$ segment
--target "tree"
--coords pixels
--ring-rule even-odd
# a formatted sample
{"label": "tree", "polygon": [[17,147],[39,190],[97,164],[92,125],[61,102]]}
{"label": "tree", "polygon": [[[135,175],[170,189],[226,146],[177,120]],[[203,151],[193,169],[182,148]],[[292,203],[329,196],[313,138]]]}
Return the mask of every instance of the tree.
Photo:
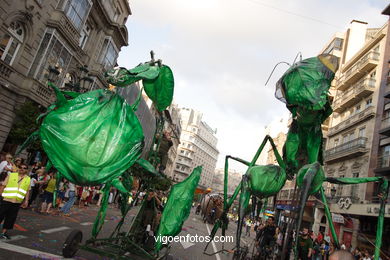
{"label": "tree", "polygon": [[[42,113],[40,106],[37,105],[30,101],[27,101],[20,107],[15,111],[16,115],[14,122],[8,137],[7,142],[15,145],[19,145],[23,143],[34,131],[38,130],[39,126],[36,122],[36,118]],[[30,152],[38,150],[43,152],[43,149],[39,140],[37,140],[31,144],[28,150]]]}

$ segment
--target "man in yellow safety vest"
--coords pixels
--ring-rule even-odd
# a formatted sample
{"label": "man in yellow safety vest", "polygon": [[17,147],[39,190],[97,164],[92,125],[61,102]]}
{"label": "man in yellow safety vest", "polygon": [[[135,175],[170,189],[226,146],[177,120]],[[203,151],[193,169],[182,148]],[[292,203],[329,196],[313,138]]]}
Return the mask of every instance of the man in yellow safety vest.
{"label": "man in yellow safety vest", "polygon": [[3,190],[0,190],[0,193],[2,193],[3,200],[0,205],[0,223],[4,220],[2,233],[0,234],[0,238],[6,239],[10,239],[9,235],[7,234],[7,230],[12,229],[16,220],[18,212],[20,207],[27,207],[28,203],[30,184],[30,178],[27,174],[28,165],[21,164],[18,172],[13,172],[9,174],[6,178],[4,182]]}

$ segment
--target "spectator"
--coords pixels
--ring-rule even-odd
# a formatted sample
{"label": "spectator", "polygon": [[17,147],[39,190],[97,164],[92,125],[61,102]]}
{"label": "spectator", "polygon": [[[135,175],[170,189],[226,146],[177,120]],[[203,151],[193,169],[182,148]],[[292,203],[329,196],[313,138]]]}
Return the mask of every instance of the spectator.
{"label": "spectator", "polygon": [[371,260],[370,254],[369,253],[367,249],[365,250],[364,251],[363,255],[362,260]]}
{"label": "spectator", "polygon": [[14,172],[9,174],[6,178],[4,182],[4,187],[0,191],[4,199],[3,200],[0,206],[0,222],[4,221],[2,233],[0,234],[0,238],[7,239],[11,239],[7,232],[12,229],[16,220],[18,213],[20,207],[27,208],[30,186],[30,177],[27,175],[28,169],[27,165],[21,164],[18,172]]}
{"label": "spectator", "polygon": [[47,186],[44,190],[43,197],[43,202],[41,206],[41,211],[39,212],[48,214],[50,213],[50,209],[52,205],[53,201],[53,197],[56,185],[56,180],[54,177],[54,172],[50,172],[49,175],[50,178],[48,182],[47,181]]}
{"label": "spectator", "polygon": [[20,168],[22,163],[23,163],[22,158],[16,158],[14,162],[14,165],[13,170],[16,171]]}
{"label": "spectator", "polygon": [[8,174],[12,172],[14,168],[14,164],[12,163],[12,159],[13,159],[12,155],[8,153],[5,157],[5,160],[0,163],[0,174],[4,172],[8,173]]}
{"label": "spectator", "polygon": [[66,216],[67,216],[71,215],[69,213],[71,208],[76,200],[76,188],[74,184],[70,182],[68,182],[68,186],[67,191],[69,199],[68,200],[61,209],[60,211]]}
{"label": "spectator", "polygon": [[246,234],[245,235],[250,237],[251,224],[251,220],[248,218],[245,223],[246,225]]}
{"label": "spectator", "polygon": [[313,247],[313,243],[310,237],[309,236],[309,232],[307,228],[304,228],[301,234],[298,238],[298,258],[301,260],[307,260],[311,259]]}
{"label": "spectator", "polygon": [[354,260],[354,256],[349,252],[345,250],[336,250],[330,255],[329,260]]}

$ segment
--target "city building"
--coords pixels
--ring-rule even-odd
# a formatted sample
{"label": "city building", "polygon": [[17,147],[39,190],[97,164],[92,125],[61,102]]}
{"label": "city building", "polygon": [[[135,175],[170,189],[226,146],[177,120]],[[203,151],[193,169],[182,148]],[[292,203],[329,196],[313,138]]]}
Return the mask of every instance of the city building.
{"label": "city building", "polygon": [[206,122],[202,121],[203,113],[187,108],[180,108],[181,127],[180,144],[178,148],[174,171],[174,181],[180,182],[188,176],[196,166],[203,166],[201,177],[199,184],[199,188],[204,190],[210,187],[212,183],[217,160],[219,153],[217,149],[217,143],[216,130],[212,129]]}
{"label": "city building", "polygon": [[[390,139],[387,130],[390,112],[389,100],[386,94],[390,89],[388,85],[390,52],[389,45],[389,23],[384,24],[381,28],[368,28],[367,23],[353,20],[346,32],[336,34],[321,52],[330,53],[339,57],[340,67],[333,82],[335,94],[332,106],[334,111],[330,118],[329,129],[327,134],[324,157],[326,176],[331,177],[369,177],[388,174],[388,155]],[[375,183],[354,185],[335,185],[325,184],[326,193],[330,201],[330,208],[339,240],[347,246],[372,249],[375,239],[377,216],[379,206],[377,194],[378,188]],[[322,231],[329,235],[329,229],[322,205],[318,205],[315,214],[314,232]],[[390,248],[390,238],[384,235],[382,250],[388,253]],[[390,209],[386,208],[385,232],[390,229]],[[389,6],[385,14],[389,14]]]}
{"label": "city building", "polygon": [[89,76],[94,80],[88,88],[99,88],[106,86],[103,76],[104,71],[114,66],[121,47],[128,45],[128,33],[125,23],[131,13],[129,2],[125,0],[102,1],[94,0],[56,0],[40,1],[36,0],[16,1],[7,0],[2,2],[0,10],[0,112],[0,151],[3,149],[15,117],[15,109],[27,101],[32,101],[38,106],[47,107],[54,99],[53,91],[46,86],[50,66],[57,67],[59,74],[55,83],[61,88],[65,87],[65,83],[78,82],[80,78],[79,67],[86,65],[89,70]]}
{"label": "city building", "polygon": [[[233,169],[229,169],[228,174],[228,188],[227,192],[230,197],[234,192],[234,191],[239,184],[241,182],[243,173],[240,172]],[[215,173],[214,174],[211,189],[212,187],[212,192],[219,193],[223,193],[224,191],[224,169],[220,168],[219,169],[215,169]]]}

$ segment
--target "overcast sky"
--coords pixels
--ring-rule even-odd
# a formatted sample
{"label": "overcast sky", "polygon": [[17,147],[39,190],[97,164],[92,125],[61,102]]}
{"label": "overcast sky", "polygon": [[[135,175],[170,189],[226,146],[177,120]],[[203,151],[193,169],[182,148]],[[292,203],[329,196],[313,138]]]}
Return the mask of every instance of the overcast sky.
{"label": "overcast sky", "polygon": [[[274,65],[281,60],[292,63],[297,53],[301,51],[304,59],[316,55],[337,31],[344,32],[351,20],[355,19],[367,22],[369,27],[381,27],[389,18],[380,13],[388,4],[388,0],[208,0],[132,0],[130,3],[132,14],[128,19],[127,26],[129,33],[129,46],[122,48],[118,60],[119,66],[130,68],[150,59],[149,52],[154,49],[157,58],[172,68],[175,79],[175,91],[174,100],[179,106],[192,108],[203,112],[204,120],[212,127],[217,129],[219,157],[217,167],[223,167],[224,156],[228,154],[250,160],[261,143],[265,126],[287,113],[285,106],[273,96],[275,83],[288,67],[284,65],[279,66],[266,87],[265,83]],[[244,169],[238,165],[232,165],[233,169]]]}

